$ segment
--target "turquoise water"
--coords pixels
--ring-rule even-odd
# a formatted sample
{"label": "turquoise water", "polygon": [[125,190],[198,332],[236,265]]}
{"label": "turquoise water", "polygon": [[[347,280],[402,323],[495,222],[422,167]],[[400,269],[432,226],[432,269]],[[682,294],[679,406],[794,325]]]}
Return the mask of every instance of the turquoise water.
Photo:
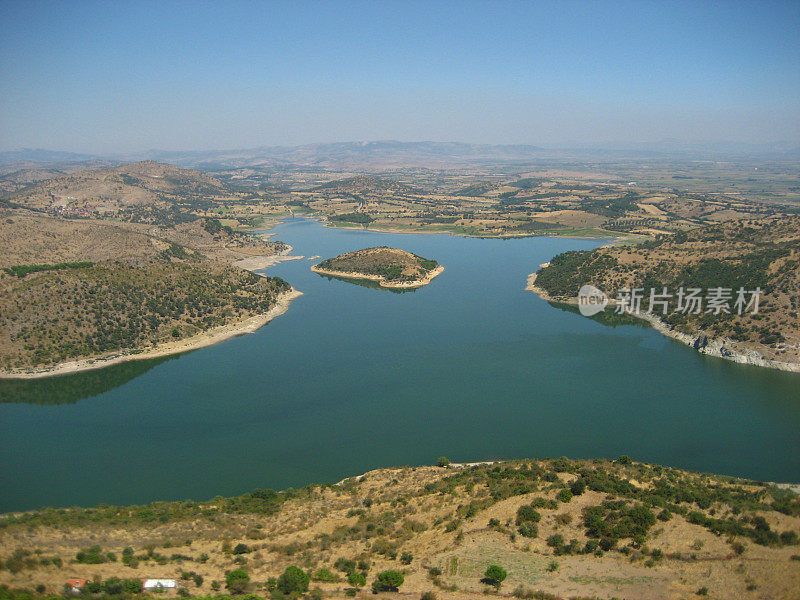
{"label": "turquoise water", "polygon": [[447,269],[428,286],[399,295],[313,274],[308,260],[285,262],[269,270],[304,292],[285,314],[257,332],[170,359],[133,363],[73,376],[33,382],[0,382],[0,497],[0,511],[43,506],[139,503],[160,499],[198,499],[242,493],[257,487],[283,488],[339,479],[382,466],[432,463],[442,454],[457,462],[535,456],[612,457],[625,453],[644,461],[774,481],[800,481],[800,377],[704,357],[641,326],[608,327],[550,305],[523,289],[527,275],[559,251],[595,247],[598,241],[542,238],[505,240],[460,238],[446,235],[408,235],[327,229],[312,220],[295,219],[278,226],[276,238],[295,246],[295,254],[329,256],[374,245],[392,245],[441,262]]}

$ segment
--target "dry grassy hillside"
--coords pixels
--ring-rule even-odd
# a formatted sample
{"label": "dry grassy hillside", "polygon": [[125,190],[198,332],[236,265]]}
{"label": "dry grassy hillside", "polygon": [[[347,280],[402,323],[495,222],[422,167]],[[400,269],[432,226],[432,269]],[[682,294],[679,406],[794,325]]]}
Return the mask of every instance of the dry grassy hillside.
{"label": "dry grassy hillside", "polygon": [[[367,586],[355,594],[369,598],[368,586],[380,571],[395,570],[404,574],[399,596],[413,598],[432,590],[440,600],[484,597],[488,594],[524,598],[596,598],[687,599],[702,596],[715,599],[750,598],[794,599],[800,586],[800,500],[794,492],[759,483],[635,463],[624,457],[616,461],[529,460],[472,466],[383,468],[336,484],[279,492],[258,490],[240,497],[200,502],[159,503],[128,508],[101,506],[94,509],[49,509],[0,517],[0,583],[19,588],[43,585],[46,591],[59,591],[68,577],[100,578],[175,577],[191,595],[206,595],[225,587],[226,572],[242,567],[251,581],[242,591],[268,596],[285,567],[295,564],[310,573],[317,596],[345,597],[348,573],[364,573]],[[488,565],[499,565],[509,574],[497,591],[482,580]]]}
{"label": "dry grassy hillside", "polygon": [[[789,216],[765,219],[733,221],[663,237],[637,246],[600,248],[592,251],[568,252],[554,258],[547,267],[538,272],[536,284],[553,298],[574,299],[583,284],[592,284],[614,299],[622,288],[643,288],[642,311],[648,310],[650,288],[660,294],[665,287],[672,294],[666,316],[659,305],[654,312],[669,326],[690,334],[701,334],[710,339],[721,339],[735,349],[755,349],[765,358],[788,362],[800,362],[800,217]],[[709,289],[722,288],[729,290],[730,297],[727,309],[718,312],[703,305],[701,312],[678,311],[677,294],[680,287],[701,289],[705,297]],[[746,291],[762,290],[757,314],[751,314],[753,308],[739,312],[734,305],[740,288]]]}
{"label": "dry grassy hillside", "polygon": [[6,201],[29,208],[76,217],[100,216],[142,221],[157,222],[168,220],[180,221],[177,210],[194,210],[208,207],[210,198],[227,196],[227,186],[217,179],[198,171],[182,169],[167,164],[145,161],[109,168],[85,171],[51,178],[31,184],[6,195]]}
{"label": "dry grassy hillside", "polygon": [[279,242],[268,242],[227,230],[216,220],[202,219],[169,227],[90,220],[70,220],[21,209],[0,210],[0,369],[7,371],[49,366],[63,361],[152,348],[154,344],[184,339],[214,327],[234,323],[268,311],[288,285],[281,280],[261,277],[227,265],[232,261],[255,256],[269,256],[287,248]]}
{"label": "dry grassy hillside", "polygon": [[253,316],[267,313],[276,302],[279,294],[290,291],[290,285],[278,278],[267,278],[239,269],[197,259],[178,246],[166,250],[174,256],[133,263],[126,261],[67,263],[67,268],[54,268],[20,277],[6,274],[0,277],[0,366],[5,371],[55,365],[63,361],[102,356],[117,352],[150,349],[158,344],[189,338],[212,328],[239,322]]}

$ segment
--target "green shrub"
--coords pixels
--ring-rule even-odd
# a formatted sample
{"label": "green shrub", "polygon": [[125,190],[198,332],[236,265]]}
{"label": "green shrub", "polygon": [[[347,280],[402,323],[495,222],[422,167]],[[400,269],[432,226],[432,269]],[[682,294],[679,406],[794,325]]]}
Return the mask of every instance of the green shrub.
{"label": "green shrub", "polygon": [[95,545],[81,551],[76,554],[76,561],[85,564],[100,564],[107,561],[107,557],[103,554],[99,545]]}
{"label": "green shrub", "polygon": [[498,589],[499,589],[502,583],[507,577],[507,571],[498,565],[492,564],[487,568],[481,581],[493,586]]}
{"label": "green shrub", "polygon": [[285,569],[284,573],[279,576],[276,585],[277,589],[286,594],[299,593],[307,592],[310,579],[309,575],[296,566],[290,566]]}
{"label": "green shrub", "polygon": [[573,496],[572,492],[568,489],[563,489],[558,492],[556,498],[561,502],[566,503],[570,502]]}
{"label": "green shrub", "polygon": [[332,572],[326,568],[320,568],[315,571],[312,578],[315,581],[334,582],[339,581],[339,576]]}
{"label": "green shrub", "polygon": [[586,483],[583,478],[579,478],[572,482],[569,489],[572,495],[576,496],[581,495],[585,492],[586,488]]}
{"label": "green shrub", "polygon": [[379,573],[372,585],[372,590],[374,594],[382,591],[398,591],[398,588],[404,583],[404,576],[400,572],[393,570],[389,570]]}
{"label": "green shrub", "polygon": [[356,561],[347,559],[340,557],[335,561],[334,566],[337,569],[345,573],[350,573],[355,571],[356,567]]}
{"label": "green shrub", "polygon": [[250,577],[246,570],[240,568],[231,571],[226,574],[226,586],[229,591],[234,594],[239,594],[245,591],[250,581]]}
{"label": "green shrub", "polygon": [[516,522],[517,526],[529,521],[536,523],[541,520],[541,514],[537,511],[530,505],[524,505],[519,507],[517,511]]}
{"label": "green shrub", "polygon": [[356,572],[352,572],[348,574],[347,580],[350,585],[358,588],[363,587],[366,583],[366,576],[362,573]]}

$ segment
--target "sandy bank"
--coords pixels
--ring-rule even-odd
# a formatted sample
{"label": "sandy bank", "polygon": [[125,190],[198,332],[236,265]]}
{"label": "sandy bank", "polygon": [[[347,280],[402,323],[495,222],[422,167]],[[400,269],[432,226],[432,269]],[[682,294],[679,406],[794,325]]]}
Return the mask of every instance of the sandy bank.
{"label": "sandy bank", "polygon": [[190,351],[215,344],[243,334],[252,333],[276,317],[286,312],[292,300],[303,294],[293,289],[278,296],[276,304],[264,314],[256,315],[245,320],[211,329],[190,338],[159,344],[151,349],[140,351],[122,351],[96,358],[90,358],[67,362],[63,362],[53,366],[39,369],[33,368],[16,371],[0,371],[0,378],[31,379],[70,374],[82,371],[107,367],[114,364],[135,360],[146,360]]}
{"label": "sandy bank", "polygon": [[251,271],[259,271],[273,266],[284,261],[304,259],[304,256],[291,256],[290,254],[293,249],[291,246],[275,255],[256,255],[243,258],[233,262],[232,265],[239,268]]}
{"label": "sandy bank", "polygon": [[[765,358],[755,349],[738,347],[733,340],[726,338],[712,338],[701,332],[691,334],[679,331],[663,321],[656,315],[643,312],[636,313],[625,313],[647,322],[659,333],[690,347],[702,354],[712,356],[739,363],[791,372],[800,372],[800,363],[779,361]],[[577,305],[577,298],[555,298],[550,296],[547,291],[535,285],[537,273],[533,273],[528,276],[525,290],[533,292],[546,301],[562,304]],[[610,298],[607,306],[612,306],[616,304],[615,300]],[[549,265],[545,263],[542,267]]]}
{"label": "sandy bank", "polygon": [[412,288],[424,286],[431,282],[433,279],[444,271],[444,267],[440,265],[428,272],[424,278],[406,282],[387,282],[383,276],[369,275],[356,272],[348,272],[322,269],[315,266],[310,267],[312,271],[320,274],[353,279],[371,280],[377,282],[381,287],[392,288]]}

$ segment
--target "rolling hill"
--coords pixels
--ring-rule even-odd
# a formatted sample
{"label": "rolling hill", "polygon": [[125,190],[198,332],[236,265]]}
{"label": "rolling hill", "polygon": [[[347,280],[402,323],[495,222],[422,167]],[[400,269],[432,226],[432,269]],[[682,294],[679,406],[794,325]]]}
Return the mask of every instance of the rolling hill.
{"label": "rolling hill", "polygon": [[179,213],[209,206],[210,198],[225,196],[228,192],[227,186],[214,177],[197,171],[184,169],[161,163],[146,161],[114,167],[85,171],[38,181],[6,195],[5,200],[31,209],[77,217],[101,216],[124,219],[156,222],[160,219],[182,220]]}
{"label": "rolling hill", "polygon": [[[670,293],[666,306],[658,304],[654,312],[657,326],[662,332],[690,343],[701,352],[759,365],[762,359],[800,368],[800,216],[732,221],[669,235],[661,235],[638,246],[603,247],[592,251],[572,251],[557,256],[535,276],[535,287],[545,292],[546,297],[558,301],[574,301],[582,285],[592,284],[614,300],[622,290],[640,289],[642,314],[649,309],[650,289],[657,294]],[[682,288],[686,294],[691,289],[700,290],[699,296],[706,299],[717,289],[721,300],[728,299],[718,307],[706,304],[681,307],[678,293]],[[737,308],[740,288],[747,293],[744,297],[748,305]],[[755,314],[752,293],[758,288],[761,292]]]}
{"label": "rolling hill", "polygon": [[[800,585],[800,501],[795,491],[774,485],[633,462],[625,455],[614,461],[554,459],[380,469],[336,483],[283,491],[259,489],[241,496],[204,501],[158,502],[145,506],[47,509],[0,516],[0,584],[29,589],[39,585],[49,593],[60,592],[68,576],[96,579],[100,592],[124,578],[175,578],[184,596],[210,597],[227,584],[227,593],[251,593],[250,599],[285,597],[276,587],[281,573],[291,566],[301,568],[315,598],[372,597],[370,587],[385,570],[399,573],[399,593],[383,592],[377,598],[420,597],[456,600],[498,596],[545,600],[633,598],[640,600],[762,598],[794,600]],[[486,581],[486,569],[494,563],[507,573],[500,581]],[[239,568],[242,581],[235,585],[227,575]],[[11,594],[6,600],[24,600]]]}

